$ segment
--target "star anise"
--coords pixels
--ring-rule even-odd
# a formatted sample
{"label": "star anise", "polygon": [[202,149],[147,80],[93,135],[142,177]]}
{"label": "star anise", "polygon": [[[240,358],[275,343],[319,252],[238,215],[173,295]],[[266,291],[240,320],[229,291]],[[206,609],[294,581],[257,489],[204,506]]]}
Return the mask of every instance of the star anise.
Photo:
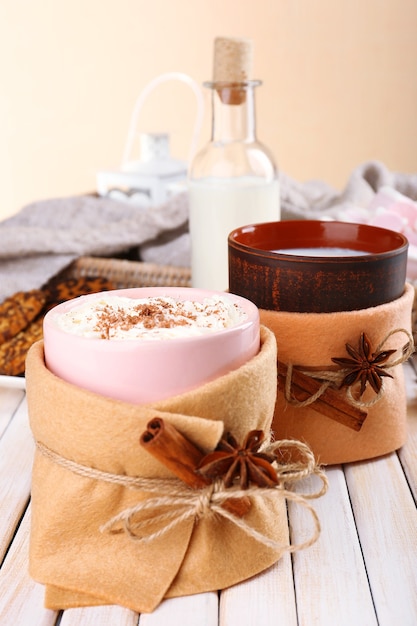
{"label": "star anise", "polygon": [[394,377],[384,369],[384,365],[388,359],[396,350],[388,350],[372,353],[371,345],[367,335],[363,332],[360,337],[359,346],[358,351],[347,343],[346,350],[352,358],[332,358],[333,362],[349,370],[342,382],[340,386],[350,386],[360,381],[360,388],[359,397],[361,397],[365,390],[368,383],[377,394],[382,388],[382,377]]}
{"label": "star anise", "polygon": [[241,447],[231,433],[227,433],[220,441],[216,449],[204,457],[199,464],[197,471],[204,476],[212,480],[222,477],[225,487],[231,487],[238,479],[241,489],[247,489],[251,483],[255,484],[261,487],[273,487],[279,482],[276,473],[271,463],[275,460],[275,456],[264,453],[258,451],[264,439],[264,433],[260,430],[251,430],[246,437]]}

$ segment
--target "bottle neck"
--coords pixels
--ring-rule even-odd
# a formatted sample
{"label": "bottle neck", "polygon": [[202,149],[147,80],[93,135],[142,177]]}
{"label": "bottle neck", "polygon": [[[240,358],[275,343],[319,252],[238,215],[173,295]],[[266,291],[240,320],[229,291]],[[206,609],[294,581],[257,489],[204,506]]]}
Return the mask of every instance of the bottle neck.
{"label": "bottle neck", "polygon": [[205,84],[212,89],[212,133],[211,138],[212,142],[220,143],[243,142],[241,141],[253,142],[256,138],[256,125],[254,88],[260,84],[259,80],[242,83],[211,83]]}

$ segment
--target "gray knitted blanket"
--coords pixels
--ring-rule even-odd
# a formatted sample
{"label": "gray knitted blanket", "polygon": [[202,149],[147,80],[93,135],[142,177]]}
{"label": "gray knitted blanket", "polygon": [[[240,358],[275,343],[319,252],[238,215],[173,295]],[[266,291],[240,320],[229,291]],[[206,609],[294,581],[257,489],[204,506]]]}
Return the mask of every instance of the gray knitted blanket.
{"label": "gray knitted blanket", "polygon": [[[176,196],[163,205],[147,209],[143,209],[109,199],[90,196],[79,196],[41,201],[28,205],[12,217],[0,222],[0,301],[19,290],[27,290],[38,287],[76,258],[83,255],[102,256],[114,256],[137,248],[137,258],[145,261],[180,266],[190,266],[190,245],[188,229],[188,197],[186,193]],[[367,162],[353,171],[344,189],[340,192],[322,181],[310,181],[302,184],[281,173],[281,219],[320,219],[323,215],[340,218],[341,211],[354,207],[367,206],[381,187],[390,187],[417,201],[417,174],[410,175],[391,172],[380,162]]]}

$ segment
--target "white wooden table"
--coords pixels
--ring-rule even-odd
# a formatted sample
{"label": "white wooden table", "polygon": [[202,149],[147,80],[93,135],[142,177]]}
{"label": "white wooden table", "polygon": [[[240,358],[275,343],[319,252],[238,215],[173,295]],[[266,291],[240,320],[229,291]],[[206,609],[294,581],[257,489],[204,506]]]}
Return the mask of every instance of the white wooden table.
{"label": "white wooden table", "polygon": [[[30,579],[28,572],[31,467],[34,448],[28,422],[25,392],[18,389],[0,387],[0,626],[7,626],[161,626],[281,626],[373,626],[416,626],[417,617],[417,384],[408,363],[406,367],[409,390],[409,434],[407,444],[398,452],[374,460],[328,468],[329,492],[314,503],[322,524],[320,540],[309,549],[284,558],[263,574],[227,590],[165,601],[154,613],[141,615],[117,606],[76,609],[57,612],[43,608],[43,587]],[[303,512],[289,505],[289,525],[292,541],[297,543],[309,528],[310,521]]]}

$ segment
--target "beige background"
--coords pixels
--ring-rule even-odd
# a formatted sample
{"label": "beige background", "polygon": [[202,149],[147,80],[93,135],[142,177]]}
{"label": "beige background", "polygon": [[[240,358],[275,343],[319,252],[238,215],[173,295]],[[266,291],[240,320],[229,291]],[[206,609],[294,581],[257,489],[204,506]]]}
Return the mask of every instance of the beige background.
{"label": "beige background", "polygon": [[[0,0],[0,166],[1,188],[0,218],[11,214],[35,200],[94,190],[97,170],[119,167],[135,100],[148,81],[163,72],[184,71],[200,83],[211,77],[212,45],[215,35],[251,37],[255,47],[254,77],[262,79],[264,85],[257,91],[258,135],[275,153],[281,171],[301,181],[318,177],[341,189],[355,166],[369,159],[378,159],[394,171],[417,172],[417,0]],[[140,119],[140,131],[170,131],[172,154],[180,159],[187,156],[196,108],[192,92],[180,82],[161,86],[149,100]],[[200,142],[208,139],[209,126],[206,120]]]}

